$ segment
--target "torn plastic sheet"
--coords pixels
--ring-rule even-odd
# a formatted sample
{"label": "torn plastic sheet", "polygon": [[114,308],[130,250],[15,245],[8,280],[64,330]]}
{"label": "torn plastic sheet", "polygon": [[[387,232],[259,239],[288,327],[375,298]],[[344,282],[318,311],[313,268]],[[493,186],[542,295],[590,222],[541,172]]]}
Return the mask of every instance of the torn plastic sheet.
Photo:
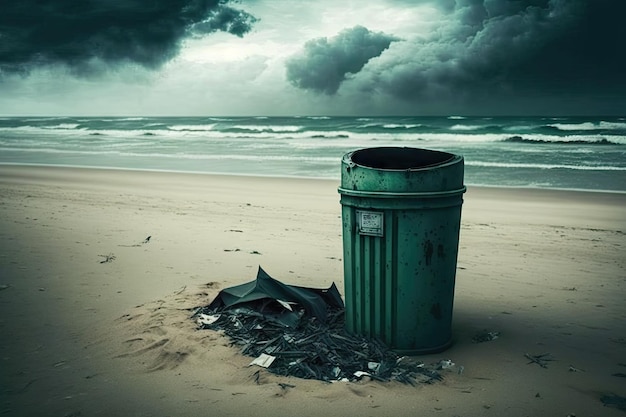
{"label": "torn plastic sheet", "polygon": [[354,381],[365,376],[378,381],[393,381],[414,385],[418,383],[432,383],[442,378],[437,363],[429,365],[407,357],[400,357],[378,340],[348,333],[345,329],[344,307],[339,293],[334,285],[325,290],[291,286],[276,281],[259,268],[257,280],[223,290],[208,306],[197,308],[191,318],[220,316],[208,325],[196,319],[200,329],[219,330],[229,337],[232,345],[240,348],[242,354],[255,358],[250,364],[265,367],[269,372],[279,375],[326,381]]}
{"label": "torn plastic sheet", "polygon": [[293,309],[293,303],[303,307],[304,313],[316,318],[322,322],[327,321],[328,308],[344,308],[344,303],[334,282],[328,289],[317,289],[288,285],[272,278],[259,266],[257,277],[254,281],[223,289],[206,309],[211,310],[217,310],[221,308],[227,308],[244,305],[252,308],[260,313],[267,313],[273,320],[291,328],[299,319],[299,313]]}

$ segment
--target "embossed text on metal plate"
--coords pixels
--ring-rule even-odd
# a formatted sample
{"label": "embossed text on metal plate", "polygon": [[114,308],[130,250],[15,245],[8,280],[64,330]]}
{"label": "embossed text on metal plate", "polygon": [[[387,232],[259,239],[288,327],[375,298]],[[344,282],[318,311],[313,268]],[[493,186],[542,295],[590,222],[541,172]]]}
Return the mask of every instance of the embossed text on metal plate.
{"label": "embossed text on metal plate", "polygon": [[378,212],[357,210],[356,212],[357,220],[357,229],[359,234],[364,235],[382,237],[384,233],[383,234],[384,218],[382,212]]}

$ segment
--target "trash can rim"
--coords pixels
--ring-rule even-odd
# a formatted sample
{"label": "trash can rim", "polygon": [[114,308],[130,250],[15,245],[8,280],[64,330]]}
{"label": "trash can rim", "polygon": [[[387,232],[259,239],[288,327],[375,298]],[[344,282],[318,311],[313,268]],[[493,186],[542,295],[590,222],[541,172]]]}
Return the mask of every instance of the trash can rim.
{"label": "trash can rim", "polygon": [[[383,146],[379,147],[369,147],[357,149],[343,155],[343,161],[350,167],[358,167],[375,170],[394,172],[419,171],[448,166],[462,160],[462,156],[446,152],[423,148],[392,146]],[[372,152],[398,152],[398,156],[405,156],[401,153],[411,152],[416,153],[421,153],[430,157],[439,156],[434,162],[425,163],[421,165],[396,167],[374,166],[375,165],[352,160],[355,155]],[[406,166],[409,160],[404,160]]]}

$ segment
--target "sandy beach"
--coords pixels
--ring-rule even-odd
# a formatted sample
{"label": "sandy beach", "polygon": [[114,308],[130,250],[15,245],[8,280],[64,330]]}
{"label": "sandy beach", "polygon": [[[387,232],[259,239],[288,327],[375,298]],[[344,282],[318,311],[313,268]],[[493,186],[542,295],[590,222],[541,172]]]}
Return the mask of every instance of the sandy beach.
{"label": "sandy beach", "polygon": [[[252,375],[261,368],[248,366],[251,358],[240,355],[224,336],[208,330],[198,331],[190,316],[191,308],[208,304],[222,288],[253,280],[259,265],[275,278],[294,285],[324,288],[335,282],[343,293],[341,224],[338,181],[3,165],[0,174],[0,414],[11,416],[378,416],[623,416],[625,411],[603,404],[617,396],[626,397],[626,304],[626,194],[524,189],[468,188],[464,201],[457,275],[452,347],[444,352],[418,358],[427,363],[448,359],[464,367],[464,373],[444,372],[443,382],[417,386],[363,380],[355,383],[330,383],[275,376],[262,369],[257,384]],[[498,340],[473,344],[472,337],[483,330],[500,332]],[[552,358],[545,369],[524,357],[546,353]]]}

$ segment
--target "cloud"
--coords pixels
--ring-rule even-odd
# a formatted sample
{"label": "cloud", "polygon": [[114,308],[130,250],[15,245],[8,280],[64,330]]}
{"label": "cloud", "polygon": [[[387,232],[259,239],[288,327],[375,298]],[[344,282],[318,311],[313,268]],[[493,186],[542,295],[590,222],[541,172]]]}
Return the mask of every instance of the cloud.
{"label": "cloud", "polygon": [[399,39],[381,32],[375,33],[362,26],[358,26],[343,31],[333,38],[320,38],[309,41],[305,44],[303,52],[289,59],[286,63],[286,73],[288,81],[300,88],[313,90],[317,92],[323,92],[330,95],[334,94],[349,74],[354,74],[360,71],[371,58],[379,56],[393,42]]}
{"label": "cloud", "polygon": [[[441,14],[438,22],[429,34],[411,37],[404,35],[404,39],[379,50],[380,57],[369,62],[362,60],[360,66],[346,70],[324,39],[307,45],[305,57],[294,61],[287,69],[290,81],[298,87],[333,93],[342,82],[342,94],[351,94],[356,99],[363,96],[385,95],[390,99],[399,100],[416,110],[453,108],[471,112],[482,106],[488,111],[504,111],[515,113],[524,106],[526,112],[551,110],[534,106],[546,102],[553,108],[561,103],[566,107],[577,100],[581,105],[571,111],[585,112],[584,103],[612,103],[614,108],[626,109],[626,57],[620,49],[626,42],[626,26],[620,21],[626,13],[626,2],[619,0],[432,0],[431,4],[439,9]],[[353,74],[347,79],[342,76],[348,72]],[[393,0],[397,4],[403,0]]]}
{"label": "cloud", "polygon": [[192,36],[198,36],[217,31],[224,31],[240,36],[249,31],[256,19],[245,11],[233,9],[227,5],[230,0],[179,0],[157,1],[129,0],[120,1],[100,0],[54,0],[43,2],[36,0],[4,1],[0,15],[0,75],[12,73],[28,74],[34,68],[58,64],[66,65],[74,74],[84,75],[98,72],[102,68],[127,63],[136,64],[149,69],[157,69],[178,54],[183,39]]}
{"label": "cloud", "polygon": [[193,24],[191,27],[192,33],[201,35],[217,31],[221,31],[230,33],[240,37],[249,32],[253,23],[257,22],[257,19],[244,11],[221,5],[209,13],[201,22]]}
{"label": "cloud", "polygon": [[517,1],[495,0],[457,0],[456,6],[444,22],[431,37],[404,44],[385,60],[366,77],[361,80],[363,89],[370,89],[373,84],[394,96],[409,100],[436,98],[440,100],[446,97],[451,101],[475,100],[479,98],[496,100],[504,97],[519,98],[527,96],[558,95],[565,97],[614,94],[616,88],[626,93],[623,75],[626,71],[626,61],[616,45],[623,45],[626,38],[624,27],[616,16],[623,16],[626,11],[626,3],[616,0],[535,0]]}

